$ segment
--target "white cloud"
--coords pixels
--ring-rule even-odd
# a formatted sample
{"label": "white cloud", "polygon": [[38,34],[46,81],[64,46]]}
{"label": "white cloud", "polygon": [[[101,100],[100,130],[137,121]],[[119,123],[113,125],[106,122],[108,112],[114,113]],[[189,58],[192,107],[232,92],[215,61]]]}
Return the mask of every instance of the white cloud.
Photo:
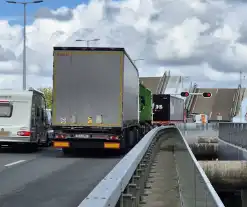
{"label": "white cloud", "polygon": [[[240,70],[247,72],[247,46],[246,25],[247,15],[246,11],[247,7],[246,3],[227,0],[216,1],[212,0],[203,1],[191,0],[179,0],[175,1],[167,0],[124,0],[120,1],[102,0],[91,0],[88,5],[84,4],[79,5],[72,9],[64,7],[54,10],[43,8],[36,12],[34,21],[27,28],[27,41],[28,85],[39,87],[39,84],[51,85],[52,79],[52,47],[56,45],[66,46],[85,45],[74,41],[78,39],[85,39],[100,38],[99,42],[90,44],[98,46],[125,47],[132,59],[142,58],[146,59],[136,63],[142,76],[157,76],[169,70],[175,75],[191,76],[187,82],[198,82],[199,86],[213,87],[217,86],[236,87],[238,82]],[[21,87],[22,59],[22,50],[23,42],[21,25],[11,25],[7,22],[12,18],[1,17],[0,24],[0,87]]]}

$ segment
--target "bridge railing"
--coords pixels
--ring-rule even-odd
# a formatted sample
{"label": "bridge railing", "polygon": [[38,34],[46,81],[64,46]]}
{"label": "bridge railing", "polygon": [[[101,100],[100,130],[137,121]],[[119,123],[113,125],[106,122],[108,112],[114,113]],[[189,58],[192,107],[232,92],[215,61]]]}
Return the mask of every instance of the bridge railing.
{"label": "bridge railing", "polygon": [[145,187],[145,182],[148,177],[152,162],[156,154],[160,149],[161,142],[165,140],[168,142],[167,149],[172,151],[175,159],[176,168],[178,180],[181,206],[186,207],[224,207],[224,206],[201,167],[194,156],[188,144],[183,136],[181,131],[175,126],[168,126],[166,127],[158,127],[153,129],[148,133],[144,137],[112,170],[93,190],[82,202],[78,207],[135,207],[139,206]]}
{"label": "bridge railing", "polygon": [[177,128],[181,128],[180,132],[180,136],[179,140],[183,140],[180,142],[178,141],[177,150],[175,148],[175,156],[177,163],[177,167],[179,176],[179,180],[181,189],[181,196],[183,201],[184,206],[189,207],[189,206],[194,207],[203,207],[224,206],[218,195],[212,186],[210,182],[205,173],[196,159],[187,142],[182,134],[191,129],[196,130],[207,130],[210,128],[205,128],[199,129],[193,125],[182,125]]}
{"label": "bridge railing", "polygon": [[[185,108],[188,110],[190,110],[192,101],[194,96],[190,96],[186,98],[185,103]],[[189,93],[194,93],[197,87],[197,84],[192,85],[192,84],[191,82],[191,86],[189,90]]]}
{"label": "bridge railing", "polygon": [[231,110],[231,116],[233,117],[238,115],[240,111],[242,102],[244,98],[245,90],[247,89],[243,88],[242,87],[239,83],[238,88],[238,89],[234,96],[233,105],[232,109]]}
{"label": "bridge railing", "polygon": [[168,82],[170,78],[170,71],[167,72],[166,70],[163,75],[160,79],[157,86],[156,90],[156,94],[163,94],[167,86]]}
{"label": "bridge railing", "polygon": [[232,123],[222,122],[220,123],[219,124],[219,138],[222,140],[238,146],[245,148],[247,148],[247,123]]}

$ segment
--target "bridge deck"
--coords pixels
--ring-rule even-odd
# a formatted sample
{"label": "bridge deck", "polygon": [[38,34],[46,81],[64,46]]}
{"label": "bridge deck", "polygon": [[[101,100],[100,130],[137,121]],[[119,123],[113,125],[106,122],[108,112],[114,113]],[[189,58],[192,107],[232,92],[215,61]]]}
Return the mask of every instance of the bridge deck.
{"label": "bridge deck", "polygon": [[198,93],[208,92],[212,93],[212,94],[211,98],[204,98],[203,96],[199,96],[199,95],[194,97],[194,106],[192,106],[192,110],[191,113],[199,113],[197,114],[203,113],[207,114],[209,117],[209,119],[212,113],[212,110],[215,99],[215,98],[217,95],[218,90],[213,88],[213,89],[202,88],[200,89],[199,89]]}
{"label": "bridge deck", "polygon": [[234,102],[233,101],[234,95],[236,94],[237,90],[238,89],[223,89],[223,88],[218,90],[218,93],[215,99],[215,102],[212,109],[212,115],[211,119],[213,120],[217,120],[217,113],[220,113],[221,117],[222,115],[222,120],[231,120],[232,117],[230,117],[230,112]]}
{"label": "bridge deck", "polygon": [[217,116],[218,112],[222,117],[222,120],[226,121],[230,121],[232,118],[230,115],[231,108],[233,107],[233,98],[237,91],[237,89],[229,88],[230,89],[218,88],[201,88],[197,91],[200,93],[207,92],[211,92],[213,97],[209,98],[205,98],[202,96],[195,96],[193,101],[194,103],[191,110],[191,113],[204,113],[208,115],[209,116],[209,120],[217,120]]}
{"label": "bridge deck", "polygon": [[151,90],[153,94],[156,94],[156,92],[159,82],[161,78],[162,77],[141,77],[140,80],[140,82],[143,82],[143,85]]}

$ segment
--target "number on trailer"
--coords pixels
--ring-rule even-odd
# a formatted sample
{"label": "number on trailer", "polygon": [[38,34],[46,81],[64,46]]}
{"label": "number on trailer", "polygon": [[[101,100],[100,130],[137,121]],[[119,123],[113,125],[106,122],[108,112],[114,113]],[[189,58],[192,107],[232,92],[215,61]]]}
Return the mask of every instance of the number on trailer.
{"label": "number on trailer", "polygon": [[61,125],[62,124],[66,124],[67,120],[66,122],[66,118],[60,118]]}
{"label": "number on trailer", "polygon": [[157,105],[153,103],[152,108],[156,110],[162,110],[163,108],[163,106],[161,105]]}

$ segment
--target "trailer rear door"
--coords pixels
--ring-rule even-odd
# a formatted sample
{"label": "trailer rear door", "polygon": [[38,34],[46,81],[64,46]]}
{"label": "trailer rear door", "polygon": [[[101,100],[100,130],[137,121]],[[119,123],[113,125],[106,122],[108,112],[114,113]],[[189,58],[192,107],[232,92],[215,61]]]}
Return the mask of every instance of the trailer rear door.
{"label": "trailer rear door", "polygon": [[153,95],[153,121],[156,122],[169,121],[170,117],[170,96],[162,94],[157,94]]}

